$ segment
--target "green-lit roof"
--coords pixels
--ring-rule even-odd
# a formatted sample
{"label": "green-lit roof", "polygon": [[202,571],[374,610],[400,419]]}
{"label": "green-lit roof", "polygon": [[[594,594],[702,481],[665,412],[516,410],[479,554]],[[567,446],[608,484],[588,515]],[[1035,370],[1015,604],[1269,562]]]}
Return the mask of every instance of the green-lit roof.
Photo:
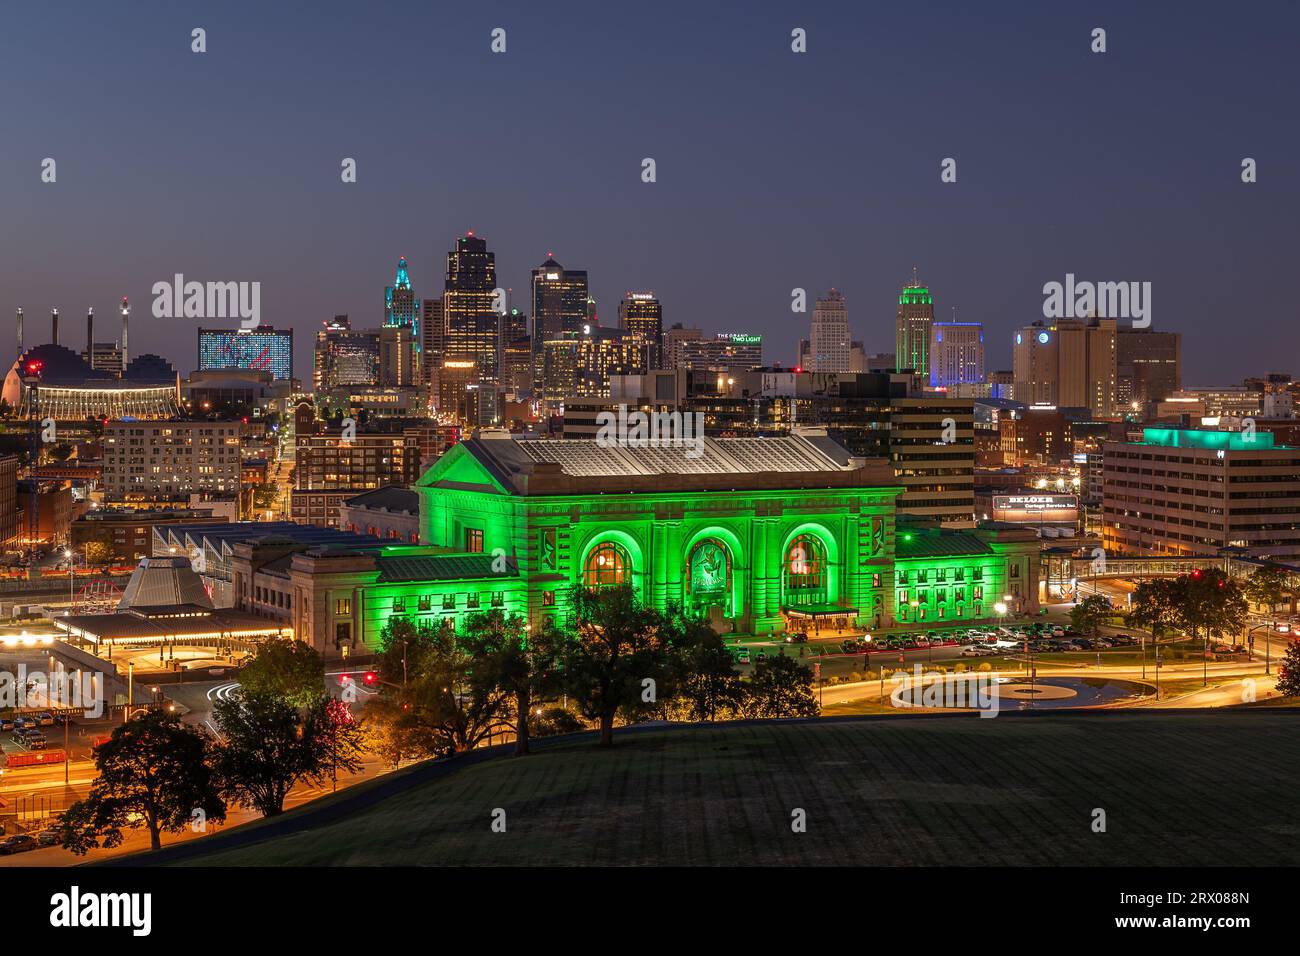
{"label": "green-lit roof", "polygon": [[504,571],[494,570],[495,557],[491,554],[481,553],[429,555],[378,555],[375,560],[380,572],[379,583],[465,579],[477,579],[493,577],[516,577],[519,571],[513,558],[504,558]]}
{"label": "green-lit roof", "polygon": [[1194,449],[1242,451],[1257,451],[1277,448],[1284,449],[1289,446],[1275,445],[1272,432],[1253,432],[1249,436],[1237,431],[1203,430],[1167,428],[1144,428],[1142,444]]}
{"label": "green-lit roof", "polygon": [[897,560],[920,559],[940,557],[985,555],[992,553],[987,544],[977,536],[963,532],[931,529],[901,529],[896,533],[895,554]]}

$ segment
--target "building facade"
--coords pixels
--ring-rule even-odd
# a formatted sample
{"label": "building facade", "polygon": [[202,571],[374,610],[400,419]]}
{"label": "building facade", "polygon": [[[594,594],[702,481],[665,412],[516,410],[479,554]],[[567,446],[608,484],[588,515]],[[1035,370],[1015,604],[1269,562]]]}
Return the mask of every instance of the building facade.
{"label": "building facade", "polygon": [[1240,432],[1161,428],[1145,428],[1141,442],[1107,442],[1103,447],[1103,545],[1109,553],[1144,555],[1207,555],[1229,546],[1254,557],[1292,557],[1300,555],[1300,448],[1276,445],[1272,434],[1260,431],[1248,437]]}
{"label": "building facade", "polygon": [[831,289],[825,297],[818,297],[814,306],[809,339],[809,366],[813,371],[846,373],[850,371],[851,339],[844,296],[838,289]]}
{"label": "building facade", "polygon": [[105,427],[103,441],[103,486],[106,497],[111,500],[148,499],[182,500],[192,494],[235,495],[240,489],[240,421],[194,421],[143,422],[112,422]]}
{"label": "building facade", "polygon": [[983,384],[985,373],[984,334],[982,323],[952,322],[937,322],[932,325],[930,348],[930,363],[929,382],[932,386],[945,388],[960,384]]}
{"label": "building facade", "polygon": [[896,348],[895,357],[896,367],[900,369],[911,369],[924,378],[928,377],[930,365],[929,350],[934,318],[934,301],[932,292],[914,279],[912,284],[906,286],[900,291],[896,316]]}

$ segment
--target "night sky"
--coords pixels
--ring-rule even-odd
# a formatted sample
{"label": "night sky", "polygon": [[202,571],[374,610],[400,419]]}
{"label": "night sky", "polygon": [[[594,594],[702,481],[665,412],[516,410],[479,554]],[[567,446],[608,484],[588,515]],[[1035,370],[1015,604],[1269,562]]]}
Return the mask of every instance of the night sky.
{"label": "night sky", "polygon": [[[355,327],[376,327],[399,254],[407,256],[417,296],[440,295],[446,251],[467,228],[488,239],[503,283],[526,310],[529,271],[551,251],[565,267],[589,270],[602,321],[612,326],[625,289],[654,289],[669,323],[765,333],[767,361],[792,362],[809,317],[789,313],[790,289],[845,291],[853,334],[872,351],[892,351],[895,294],[915,265],[936,294],[936,317],[987,323],[989,368],[1010,368],[1010,330],[1041,317],[1042,285],[1073,271],[1080,279],[1153,282],[1153,328],[1184,331],[1185,384],[1226,384],[1265,370],[1292,371],[1300,336],[1294,287],[1300,171],[1296,110],[1300,10],[1294,2],[1224,3],[718,3],[156,2],[6,3],[0,15],[0,336],[12,344],[14,307],[26,308],[29,344],[47,340],[49,307],[61,308],[65,344],[82,349],[86,306],[101,315],[100,340],[116,336],[115,303],[124,294],[133,300],[132,352],[159,351],[184,373],[196,366],[195,321],[152,318],[150,287],[180,271],[189,279],[261,281],[263,321],[297,332],[296,373],[309,377],[311,338],[323,319],[349,312]],[[1090,53],[1090,31],[1107,28],[1108,53]],[[808,30],[808,53],[790,52],[791,28]],[[1241,159],[1258,160],[1259,183],[1241,183]],[[357,158],[358,183],[340,182],[342,158]],[[658,183],[640,182],[641,158],[656,158]],[[958,182],[940,183],[942,158],[957,158]],[[205,27],[209,52],[191,53],[190,30]],[[507,29],[507,53],[489,52],[492,28]],[[58,183],[40,182],[42,158],[56,158]]]}

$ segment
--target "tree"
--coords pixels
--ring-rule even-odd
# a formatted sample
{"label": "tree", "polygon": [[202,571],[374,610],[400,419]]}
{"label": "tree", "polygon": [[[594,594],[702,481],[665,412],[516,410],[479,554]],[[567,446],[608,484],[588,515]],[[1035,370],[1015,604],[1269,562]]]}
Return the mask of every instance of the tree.
{"label": "tree", "polygon": [[1100,631],[1101,626],[1112,618],[1114,614],[1114,609],[1108,600],[1100,595],[1092,595],[1077,603],[1070,613],[1072,626],[1087,636],[1096,636]]}
{"label": "tree", "polygon": [[436,627],[422,622],[417,625],[405,619],[391,619],[381,632],[380,674],[386,681],[378,699],[367,706],[367,717],[374,716],[377,732],[393,734],[393,740],[379,748],[388,754],[423,757],[471,751],[491,734],[510,728],[514,694],[499,683],[491,661],[477,661],[466,639],[457,635],[450,622]]}
{"label": "tree", "polygon": [[1291,640],[1280,664],[1276,688],[1283,697],[1290,698],[1300,697],[1300,640]]}
{"label": "tree", "polygon": [[1246,597],[1257,605],[1267,607],[1271,613],[1277,605],[1290,598],[1291,592],[1289,573],[1277,565],[1267,564],[1257,567],[1246,581],[1243,589]]}
{"label": "tree", "polygon": [[105,564],[113,558],[113,551],[111,545],[101,540],[87,540],[83,546],[83,551],[87,565],[98,565]]}
{"label": "tree", "polygon": [[1179,624],[1194,636],[1211,637],[1222,634],[1239,632],[1245,625],[1248,609],[1241,585],[1220,568],[1211,568],[1193,572],[1175,579],[1175,601]]}
{"label": "tree", "polygon": [[529,754],[529,724],[532,702],[559,686],[559,675],[556,670],[562,638],[552,628],[544,628],[536,635],[530,635],[523,619],[516,616],[507,617],[499,609],[474,616],[468,620],[461,643],[475,662],[472,672],[473,678],[505,691],[514,701],[515,756]]}
{"label": "tree", "polygon": [[720,716],[729,717],[738,712],[744,697],[744,686],[730,651],[721,637],[705,619],[688,617],[676,609],[667,616],[666,624],[671,629],[669,638],[671,683],[668,694],[684,719],[696,721],[715,720]]}
{"label": "tree", "polygon": [[600,747],[612,747],[614,719],[620,711],[634,719],[656,706],[657,688],[665,682],[668,657],[668,631],[662,616],[639,600],[629,585],[592,589],[579,586],[572,591],[573,625],[565,635],[568,687],[584,716],[600,723]]}
{"label": "tree", "polygon": [[746,694],[742,707],[743,715],[750,718],[816,717],[821,711],[812,687],[812,670],[792,658],[778,656],[757,660],[752,675],[745,685]]}
{"label": "tree", "polygon": [[152,850],[160,849],[162,832],[177,832],[198,819],[211,823],[225,820],[226,806],[220,795],[210,762],[211,740],[200,730],[182,723],[175,715],[158,709],[138,716],[115,728],[108,740],[95,748],[96,777],[87,798],[72,805],[64,815],[63,846],[80,856],[97,847],[113,848],[124,842],[123,830],[147,828]]}
{"label": "tree", "polygon": [[238,694],[216,703],[213,716],[225,740],[216,750],[215,767],[222,794],[232,802],[258,811],[264,817],[281,814],[287,793],[301,780],[317,783],[339,768],[354,773],[361,769],[362,734],[345,706],[321,692],[309,707],[301,710],[275,694],[245,689]]}
{"label": "tree", "polygon": [[1179,616],[1175,579],[1163,578],[1154,578],[1140,582],[1133,593],[1127,620],[1131,626],[1149,630],[1157,641],[1178,624]]}
{"label": "tree", "polygon": [[276,696],[296,708],[307,708],[321,696],[324,686],[324,661],[320,654],[302,640],[278,639],[261,644],[257,653],[240,671],[240,685],[249,693]]}

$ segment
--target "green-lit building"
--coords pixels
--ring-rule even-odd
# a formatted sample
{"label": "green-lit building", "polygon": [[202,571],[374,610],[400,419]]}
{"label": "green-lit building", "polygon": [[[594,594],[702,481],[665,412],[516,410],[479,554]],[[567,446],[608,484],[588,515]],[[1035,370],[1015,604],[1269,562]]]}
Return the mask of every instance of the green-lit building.
{"label": "green-lit building", "polygon": [[497,608],[526,617],[532,626],[566,619],[573,587],[629,584],[657,608],[678,604],[709,618],[721,632],[748,634],[944,623],[994,617],[994,604],[1011,595],[1015,611],[1037,609],[1038,542],[1032,531],[1005,527],[952,531],[895,523],[895,499],[901,491],[886,460],[856,458],[819,430],[801,430],[780,438],[703,438],[696,447],[612,446],[593,439],[523,440],[502,431],[483,431],[444,454],[419,481],[421,545],[344,551],[296,546],[287,541],[240,544],[233,563],[237,600],[242,608],[280,618],[329,656],[365,653],[394,613],[432,621]]}

